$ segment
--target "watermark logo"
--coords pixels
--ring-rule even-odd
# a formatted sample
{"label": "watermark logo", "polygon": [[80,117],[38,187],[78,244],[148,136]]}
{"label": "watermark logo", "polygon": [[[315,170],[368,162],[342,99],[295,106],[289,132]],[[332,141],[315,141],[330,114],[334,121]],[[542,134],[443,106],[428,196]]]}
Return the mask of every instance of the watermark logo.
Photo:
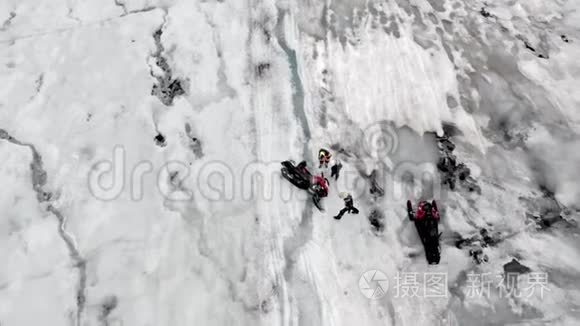
{"label": "watermark logo", "polygon": [[376,300],[380,299],[386,295],[389,286],[389,282],[387,276],[382,272],[378,270],[369,270],[362,275],[359,280],[359,288],[362,294],[367,298],[372,300]]}
{"label": "watermark logo", "polygon": [[392,123],[385,121],[380,121],[382,122],[374,123],[366,128],[363,133],[363,147],[367,154],[376,159],[379,159],[387,157],[392,154],[394,154],[398,151],[399,143],[398,135],[393,126]]}
{"label": "watermark logo", "polygon": [[[396,274],[392,283],[393,297],[398,298],[435,298],[448,296],[448,290],[447,273],[429,273],[403,272]],[[359,280],[359,287],[363,295],[369,299],[376,300],[380,299],[386,295],[390,283],[385,273],[379,270],[369,270],[364,273]]]}
{"label": "watermark logo", "polygon": [[482,297],[489,298],[493,295],[501,297],[529,298],[539,296],[542,300],[545,296],[545,292],[550,291],[548,287],[548,274],[544,272],[533,272],[521,275],[517,273],[498,274],[494,275],[490,273],[471,273],[467,274],[465,293],[467,298],[478,298]]}
{"label": "watermark logo", "polygon": [[[392,281],[389,281],[385,273],[379,270],[369,270],[362,275],[359,281],[359,288],[365,297],[376,300],[384,297],[390,284],[393,298],[445,298],[449,297],[448,282],[448,274],[439,272],[427,272],[423,273],[411,272],[397,272]],[[543,300],[546,292],[550,292],[547,272],[532,272],[525,274],[500,273],[496,274],[488,273],[476,273],[470,272],[467,276],[466,284],[462,288],[466,298],[488,298],[495,296],[502,298],[512,297],[517,298],[525,298],[538,297]]]}
{"label": "watermark logo", "polygon": [[445,273],[423,273],[421,276],[419,273],[411,272],[406,272],[402,273],[398,273],[395,277],[395,283],[394,288],[395,292],[394,296],[398,298],[411,297],[429,298],[444,297],[448,297],[447,274]]}
{"label": "watermark logo", "polygon": [[[234,168],[231,162],[213,161],[202,162],[192,165],[177,161],[166,162],[158,165],[146,160],[131,164],[126,161],[126,149],[119,146],[114,149],[111,159],[98,161],[89,172],[87,180],[89,190],[96,199],[110,201],[125,195],[134,201],[143,201],[147,188],[154,187],[159,194],[169,201],[191,201],[197,196],[213,202],[225,202],[240,201],[253,202],[257,200],[287,202],[294,199],[305,199],[306,193],[290,184],[281,174],[281,162],[250,162]],[[435,198],[441,198],[442,193],[440,178],[435,166],[431,163],[402,162],[393,167],[384,168],[379,175],[371,178],[364,175],[353,165],[343,168],[339,179],[331,183],[331,188],[349,192],[356,199],[366,196],[373,187],[380,186],[382,195],[395,201],[407,199],[410,193],[428,192]]]}
{"label": "watermark logo", "polygon": [[[153,191],[170,201],[192,201],[203,199],[212,202],[230,202],[237,201],[254,202],[258,200],[287,202],[294,199],[307,199],[308,193],[294,186],[281,175],[281,161],[258,161],[240,162],[235,159],[227,160],[196,160],[189,162],[172,161],[168,162],[147,160],[129,162],[128,157],[136,157],[128,149],[119,145],[114,147],[109,158],[102,159],[93,165],[87,176],[88,188],[92,195],[99,200],[110,201],[120,197],[129,198],[134,201],[140,201]],[[442,181],[437,166],[432,162],[422,162],[400,161],[395,165],[391,158],[398,153],[401,145],[397,130],[392,123],[384,121],[372,124],[364,130],[357,141],[358,146],[348,153],[348,164],[344,165],[337,180],[331,179],[331,190],[350,192],[355,200],[369,195],[382,196],[394,201],[399,201],[422,196],[439,199],[443,196]],[[308,168],[311,174],[316,174],[318,162],[308,162]]]}

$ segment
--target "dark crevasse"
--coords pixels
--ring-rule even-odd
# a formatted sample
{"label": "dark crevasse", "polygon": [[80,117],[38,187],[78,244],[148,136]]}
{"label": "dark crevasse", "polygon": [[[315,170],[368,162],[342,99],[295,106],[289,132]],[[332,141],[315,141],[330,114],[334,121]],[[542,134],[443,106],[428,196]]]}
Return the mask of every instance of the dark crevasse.
{"label": "dark crevasse", "polygon": [[[300,298],[299,303],[299,324],[320,324],[322,316],[322,308],[317,298],[318,296],[313,288],[308,284],[303,281],[295,280],[293,276],[293,272],[296,261],[296,254],[312,239],[313,229],[313,213],[314,205],[309,201],[304,207],[302,214],[301,221],[294,235],[284,241],[284,253],[286,261],[286,267],[284,272],[284,276],[286,280],[291,286],[296,297]],[[276,30],[276,36],[280,46],[286,54],[291,74],[291,82],[293,86],[292,101],[295,116],[302,129],[304,137],[302,152],[302,158],[308,162],[313,162],[313,157],[308,145],[311,135],[311,131],[309,127],[304,107],[304,90],[298,69],[298,63],[296,51],[289,47],[284,36],[284,19],[287,12],[283,10],[279,10],[278,19]]]}
{"label": "dark crevasse", "polygon": [[305,111],[304,106],[304,88],[299,74],[297,56],[296,51],[288,46],[287,42],[284,35],[284,28],[283,23],[285,18],[286,12],[281,9],[278,16],[278,22],[276,28],[276,33],[279,44],[286,54],[287,56],[291,74],[291,80],[293,87],[292,99],[294,111],[294,113],[298,121],[302,128],[304,134],[303,155],[304,159],[311,161],[312,157],[309,149],[308,148],[308,142],[311,137],[311,133]]}

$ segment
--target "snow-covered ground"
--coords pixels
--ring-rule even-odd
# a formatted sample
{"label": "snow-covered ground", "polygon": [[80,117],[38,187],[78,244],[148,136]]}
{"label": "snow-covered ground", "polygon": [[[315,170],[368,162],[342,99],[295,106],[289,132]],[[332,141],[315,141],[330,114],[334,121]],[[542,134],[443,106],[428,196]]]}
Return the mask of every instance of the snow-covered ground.
{"label": "snow-covered ground", "polygon": [[[580,325],[580,233],[577,225],[580,206],[580,6],[573,1],[376,0],[110,0],[0,1],[0,175],[0,325],[261,325]],[[313,168],[319,147],[331,148],[345,166],[324,202],[325,212],[318,211],[307,196],[279,177],[279,161],[306,159]],[[405,201],[436,198],[442,214],[442,257],[440,265],[427,265],[414,225],[406,219]],[[461,181],[452,191],[435,165],[441,156],[436,136],[446,133],[454,144],[457,161],[467,164],[480,191]],[[342,206],[339,191],[351,191],[361,214],[332,219]],[[389,284],[372,299],[365,296],[363,276],[384,276]],[[412,188],[401,175],[423,171],[436,181]],[[369,194],[370,172],[385,194],[379,197]],[[378,289],[376,278],[368,286]]]}

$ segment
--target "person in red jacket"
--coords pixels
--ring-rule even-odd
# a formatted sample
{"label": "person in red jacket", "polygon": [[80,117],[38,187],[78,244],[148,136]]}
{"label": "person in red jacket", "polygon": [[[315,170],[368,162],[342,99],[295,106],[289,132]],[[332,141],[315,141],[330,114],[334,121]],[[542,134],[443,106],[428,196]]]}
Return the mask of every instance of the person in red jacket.
{"label": "person in red jacket", "polygon": [[407,204],[408,215],[410,220],[414,221],[426,219],[433,219],[439,221],[440,217],[436,203],[435,199],[430,203],[427,201],[419,201],[417,212],[413,212],[412,202],[408,199]]}
{"label": "person in red jacket", "polygon": [[328,164],[329,164],[332,157],[332,155],[327,149],[321,148],[319,151],[318,155],[319,163],[319,168],[328,168]]}
{"label": "person in red jacket", "polygon": [[411,201],[407,201],[407,210],[409,219],[414,222],[418,233],[425,250],[425,255],[429,264],[438,264],[440,260],[440,248],[439,239],[441,235],[438,230],[438,225],[440,217],[436,202],[433,200],[432,202],[424,201],[419,202],[418,207],[416,212],[414,212]]}
{"label": "person in red jacket", "polygon": [[312,181],[312,191],[320,197],[326,197],[328,194],[329,188],[329,184],[328,179],[325,178],[324,174],[318,175],[313,176]]}
{"label": "person in red jacket", "polygon": [[317,175],[313,176],[311,185],[309,189],[310,193],[312,194],[312,198],[314,203],[319,210],[324,211],[324,208],[321,204],[320,199],[328,196],[329,189],[329,185],[328,178],[327,180],[321,172],[321,175]]}

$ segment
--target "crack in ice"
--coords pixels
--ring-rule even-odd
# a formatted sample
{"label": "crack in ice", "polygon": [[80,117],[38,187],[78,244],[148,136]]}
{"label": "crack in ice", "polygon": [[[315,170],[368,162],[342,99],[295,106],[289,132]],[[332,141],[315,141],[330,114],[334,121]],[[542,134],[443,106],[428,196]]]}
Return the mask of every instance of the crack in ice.
{"label": "crack in ice", "polygon": [[221,43],[221,36],[219,30],[219,28],[206,11],[204,10],[198,5],[199,10],[205,17],[207,23],[212,29],[213,33],[213,41],[215,45],[217,57],[219,58],[219,65],[217,73],[218,75],[218,89],[221,93],[225,94],[226,97],[233,98],[236,96],[237,92],[229,84],[226,72],[226,63],[223,54]]}
{"label": "crack in ice", "polygon": [[114,0],[115,5],[123,10],[123,15],[127,15],[128,13],[127,7],[125,2],[120,0]]}
{"label": "crack in ice", "polygon": [[143,13],[151,11],[152,11],[159,8],[155,6],[147,6],[140,9],[128,10],[125,0],[114,0],[115,6],[121,8],[123,12],[120,16],[121,17],[125,17],[134,14]]}
{"label": "crack in ice", "polygon": [[14,12],[10,12],[9,16],[4,22],[0,28],[0,31],[4,31],[8,29],[11,24],[12,20],[16,17],[16,13]]}
{"label": "crack in ice", "polygon": [[295,116],[296,116],[303,130],[305,139],[303,147],[303,157],[312,162],[307,140],[311,138],[311,133],[305,111],[304,106],[304,90],[298,70],[298,64],[296,51],[288,46],[284,33],[283,19],[287,12],[283,10],[280,10],[278,16],[278,20],[276,28],[277,39],[280,46],[283,49],[287,56],[292,76],[292,82],[294,90],[292,94],[292,98]]}
{"label": "crack in ice", "polygon": [[[278,14],[278,19],[275,28],[276,37],[279,45],[287,56],[291,75],[291,81],[293,86],[292,99],[295,116],[303,131],[304,139],[302,151],[302,157],[306,160],[312,162],[312,156],[308,147],[309,141],[311,134],[304,106],[304,88],[299,74],[297,53],[294,49],[290,48],[284,35],[284,17],[289,13],[285,10],[279,9]],[[284,249],[284,256],[286,263],[283,276],[288,284],[292,284],[293,272],[297,259],[296,254],[302,249],[312,240],[313,232],[313,206],[312,202],[308,202],[304,207],[300,223],[295,234],[291,237],[285,240],[283,245]],[[319,319],[322,314],[322,307],[318,305],[318,316],[309,316],[309,318]],[[299,314],[303,318],[304,311],[300,311]],[[299,290],[294,287],[294,291]],[[310,291],[316,291],[314,288]]]}
{"label": "crack in ice", "polygon": [[32,187],[36,194],[37,200],[40,204],[47,202],[46,210],[57,218],[59,225],[58,231],[59,235],[67,247],[70,256],[74,263],[74,267],[78,269],[79,273],[79,282],[76,294],[77,311],[76,316],[76,325],[81,326],[81,319],[85,304],[86,299],[85,295],[86,283],[86,261],[80,253],[76,244],[73,236],[66,231],[66,217],[55,207],[50,203],[52,199],[52,193],[48,192],[43,189],[47,181],[47,173],[43,166],[42,157],[33,144],[22,142],[11,136],[5,129],[0,129],[0,138],[18,146],[28,147],[32,154],[33,158],[30,164],[30,168],[32,175]]}

